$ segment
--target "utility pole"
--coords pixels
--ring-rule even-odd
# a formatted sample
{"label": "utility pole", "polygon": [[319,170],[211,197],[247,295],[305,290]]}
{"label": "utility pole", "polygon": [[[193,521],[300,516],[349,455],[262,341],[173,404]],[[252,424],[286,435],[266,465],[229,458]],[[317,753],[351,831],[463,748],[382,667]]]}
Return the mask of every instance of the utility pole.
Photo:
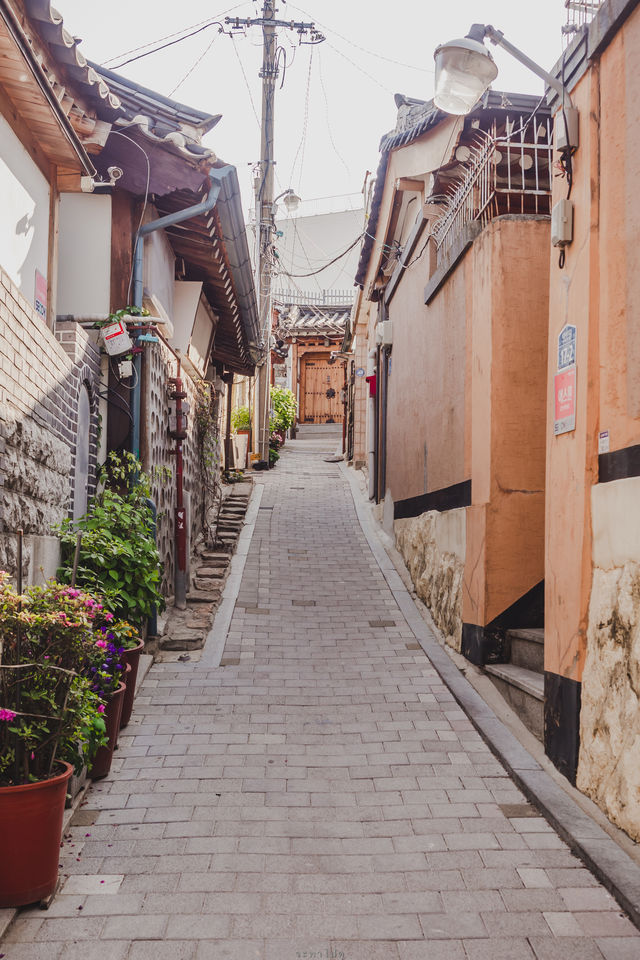
{"label": "utility pole", "polygon": [[278,72],[276,57],[275,0],[264,0],[263,11],[263,60],[261,73],[262,88],[260,175],[255,179],[256,230],[258,238],[258,288],[260,327],[265,344],[264,361],[258,370],[257,409],[257,450],[261,461],[269,461],[269,401],[271,370],[271,352],[270,348],[272,307],[271,300],[272,265],[270,261],[273,223],[274,177],[274,125],[275,83]]}
{"label": "utility pole", "polygon": [[298,32],[300,44],[317,44],[325,39],[312,23],[279,20],[275,18],[277,0],[263,0],[262,18],[225,17],[225,22],[233,31],[261,25],[263,33],[263,61],[259,75],[262,81],[261,146],[258,172],[254,182],[257,253],[256,251],[257,288],[263,356],[263,361],[258,369],[256,396],[256,422],[253,426],[254,450],[262,461],[269,461],[269,430],[271,362],[271,351],[270,347],[272,310],[271,293],[273,262],[274,202],[274,127],[275,85],[280,73],[279,64],[280,56],[285,53],[277,44],[277,27]]}

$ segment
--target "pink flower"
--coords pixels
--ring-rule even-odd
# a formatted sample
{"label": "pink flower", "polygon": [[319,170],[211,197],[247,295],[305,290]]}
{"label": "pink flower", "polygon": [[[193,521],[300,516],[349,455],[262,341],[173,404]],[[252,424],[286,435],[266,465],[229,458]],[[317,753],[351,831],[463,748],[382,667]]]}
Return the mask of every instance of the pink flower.
{"label": "pink flower", "polygon": [[104,614],[105,620],[107,620],[109,622],[113,620],[114,618],[113,614],[109,612],[107,612]]}
{"label": "pink flower", "polygon": [[15,719],[17,715],[16,713],[8,709],[0,708],[0,721],[5,721],[9,722]]}
{"label": "pink flower", "polygon": [[101,704],[100,703],[97,709],[100,714],[104,713],[106,708],[105,709],[105,705]]}
{"label": "pink flower", "polygon": [[107,643],[104,639],[101,639],[97,640],[95,645],[100,648],[103,649],[107,647]]}

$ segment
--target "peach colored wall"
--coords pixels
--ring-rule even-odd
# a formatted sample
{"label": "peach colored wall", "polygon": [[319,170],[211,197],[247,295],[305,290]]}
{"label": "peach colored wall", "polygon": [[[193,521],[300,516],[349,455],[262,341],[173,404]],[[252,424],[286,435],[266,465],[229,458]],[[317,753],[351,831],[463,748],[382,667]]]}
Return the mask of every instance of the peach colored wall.
{"label": "peach colored wall", "polygon": [[467,553],[463,591],[463,617],[466,622],[485,626],[544,578],[544,517],[546,362],[548,304],[547,300],[549,221],[503,218],[493,221],[473,245],[471,433],[472,505],[467,512]]}
{"label": "peach colored wall", "polygon": [[[634,12],[601,56],[600,62],[594,62],[571,94],[580,111],[581,144],[574,158],[575,233],[573,243],[567,247],[565,269],[558,270],[556,250],[552,255],[550,297],[548,416],[547,432],[546,597],[545,669],[578,681],[582,679],[592,578],[591,486],[598,481],[598,431],[609,430],[611,451],[640,442],[640,335],[638,320],[640,309],[640,217],[638,211],[638,176],[640,172],[640,10]],[[553,387],[558,333],[567,321],[577,326],[577,386],[576,431],[556,438],[553,434]],[[555,180],[554,201],[566,195],[566,183]]]}
{"label": "peach colored wall", "polygon": [[389,317],[393,322],[392,371],[389,381],[387,447],[387,487],[394,500],[405,499],[443,488],[467,479],[465,472],[465,422],[466,303],[465,260],[451,275],[429,306],[424,305],[424,288],[427,281],[426,261],[424,257],[407,271],[389,307]]}

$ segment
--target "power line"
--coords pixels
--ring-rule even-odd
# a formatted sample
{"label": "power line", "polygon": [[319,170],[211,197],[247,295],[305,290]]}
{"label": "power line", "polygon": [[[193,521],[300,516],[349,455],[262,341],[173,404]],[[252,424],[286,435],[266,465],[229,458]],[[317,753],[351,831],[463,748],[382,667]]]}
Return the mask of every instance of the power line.
{"label": "power line", "polygon": [[359,71],[367,77],[388,94],[393,95],[393,92],[370,73],[362,67],[360,66],[353,60],[327,40],[326,42],[328,46],[342,57]]}
{"label": "power line", "polygon": [[182,86],[195,70],[209,52],[212,47],[218,38],[216,34],[187,72],[178,83],[170,92],[167,96],[172,97],[178,89]]}
{"label": "power line", "polygon": [[293,182],[295,169],[298,158],[302,152],[300,167],[300,174],[298,182],[301,182],[304,163],[304,155],[308,128],[309,114],[310,91],[313,60],[313,46],[310,53],[307,77],[304,108],[302,136],[291,168],[290,181]]}
{"label": "power line", "polygon": [[[333,34],[341,39],[352,47],[361,51],[378,60],[382,60],[395,65],[433,75],[435,71],[428,68],[418,66],[400,61],[369,49],[346,37],[338,31],[317,20],[319,26],[325,31]],[[302,8],[295,4],[290,4],[306,16],[310,16]]]}
{"label": "power line", "polygon": [[303,278],[310,277],[322,272],[348,254],[360,241],[365,234],[360,234],[349,246],[347,249],[324,265],[318,269],[309,273],[303,274],[293,274],[283,270],[282,273],[288,277],[295,278]]}
{"label": "power line", "polygon": [[[173,44],[164,42],[169,40],[175,43],[194,35],[209,26],[214,25],[218,19],[243,5],[239,3],[213,16],[150,42],[125,51],[120,54],[106,59],[102,64],[105,66],[131,54],[136,54],[142,51],[149,51],[141,56],[147,56]],[[140,57],[133,57],[132,59],[123,62],[113,67],[116,69]]]}

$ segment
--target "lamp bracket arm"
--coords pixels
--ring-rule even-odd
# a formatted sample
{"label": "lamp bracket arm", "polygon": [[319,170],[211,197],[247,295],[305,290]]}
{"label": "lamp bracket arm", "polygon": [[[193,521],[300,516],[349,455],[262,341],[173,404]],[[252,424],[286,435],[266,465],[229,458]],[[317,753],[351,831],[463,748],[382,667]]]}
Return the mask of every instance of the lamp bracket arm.
{"label": "lamp bracket arm", "polygon": [[[556,91],[560,98],[562,105],[566,107],[574,107],[569,92],[562,82],[539,65],[504,37],[503,33],[490,25],[481,25],[473,24],[471,31],[478,27],[483,27],[484,31],[483,37],[487,38],[495,45],[499,45],[535,74],[546,82],[549,87]],[[478,39],[474,35],[473,39]]]}

